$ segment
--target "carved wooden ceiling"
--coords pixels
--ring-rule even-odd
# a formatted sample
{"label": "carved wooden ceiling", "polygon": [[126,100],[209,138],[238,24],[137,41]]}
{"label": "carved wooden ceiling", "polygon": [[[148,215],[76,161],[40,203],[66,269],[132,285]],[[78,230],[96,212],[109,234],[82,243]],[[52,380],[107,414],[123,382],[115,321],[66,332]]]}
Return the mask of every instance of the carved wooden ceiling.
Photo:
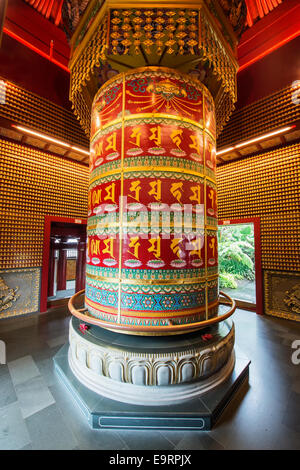
{"label": "carved wooden ceiling", "polygon": [[[23,0],[30,5],[46,18],[54,22],[55,25],[61,25],[62,17],[62,7],[65,0]],[[245,0],[247,7],[247,26],[251,27],[256,21],[265,16],[285,0]],[[84,10],[88,3],[88,0],[76,1],[76,3],[78,10],[78,20],[80,15]],[[228,0],[221,0],[220,4],[224,3],[224,5],[229,4]]]}

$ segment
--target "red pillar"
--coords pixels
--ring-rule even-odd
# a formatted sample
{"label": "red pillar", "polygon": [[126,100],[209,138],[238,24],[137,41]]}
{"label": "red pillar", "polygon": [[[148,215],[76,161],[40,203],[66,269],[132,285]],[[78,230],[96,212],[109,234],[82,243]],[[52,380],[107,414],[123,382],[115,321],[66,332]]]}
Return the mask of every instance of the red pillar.
{"label": "red pillar", "polygon": [[76,267],[76,282],[75,291],[77,292],[83,289],[84,288],[85,278],[86,253],[86,237],[81,237],[78,244],[78,251]]}
{"label": "red pillar", "polygon": [[49,266],[48,285],[48,297],[50,297],[54,295],[54,283],[55,263],[55,250],[54,243],[51,239],[50,244],[49,262]]}
{"label": "red pillar", "polygon": [[59,250],[58,266],[57,273],[57,290],[65,290],[66,288],[66,277],[67,257],[67,250],[63,248],[63,243],[62,243]]}

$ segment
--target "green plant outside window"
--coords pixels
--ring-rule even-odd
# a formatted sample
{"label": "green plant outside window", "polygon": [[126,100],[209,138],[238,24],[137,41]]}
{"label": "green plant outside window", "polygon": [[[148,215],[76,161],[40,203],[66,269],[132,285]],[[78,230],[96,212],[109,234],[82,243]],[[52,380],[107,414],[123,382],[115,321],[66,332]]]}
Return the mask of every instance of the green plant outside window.
{"label": "green plant outside window", "polygon": [[246,279],[253,282],[255,278],[255,258],[254,235],[254,228],[253,224],[241,224],[239,225],[225,225],[219,226],[218,235],[219,276],[219,282],[220,288],[230,288],[235,289],[239,286],[236,281]]}

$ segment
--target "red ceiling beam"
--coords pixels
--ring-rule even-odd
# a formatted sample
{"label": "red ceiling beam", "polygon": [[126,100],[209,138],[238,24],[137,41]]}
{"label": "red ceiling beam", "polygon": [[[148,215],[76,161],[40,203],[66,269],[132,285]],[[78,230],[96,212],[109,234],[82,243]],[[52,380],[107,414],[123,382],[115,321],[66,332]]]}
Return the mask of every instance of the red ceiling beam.
{"label": "red ceiling beam", "polygon": [[247,24],[250,28],[258,18],[262,18],[270,12],[275,8],[282,3],[282,0],[246,0],[247,10]]}
{"label": "red ceiling beam", "polygon": [[300,4],[299,0],[286,0],[273,11],[255,24],[243,34],[238,47],[238,59],[240,67],[238,71],[241,71],[290,41],[300,35]]}
{"label": "red ceiling beam", "polygon": [[[4,27],[4,32],[27,47],[41,55],[68,72],[68,64],[70,53],[69,45],[65,34],[61,28],[59,28],[49,21],[34,9],[21,0],[10,0],[7,9]],[[38,2],[41,8],[46,7],[44,0],[29,0],[38,6]],[[46,5],[50,8],[51,3]]]}
{"label": "red ceiling beam", "polygon": [[65,0],[25,0],[26,4],[27,3],[48,19],[53,20],[54,24],[58,26],[61,22],[61,14],[63,2]]}

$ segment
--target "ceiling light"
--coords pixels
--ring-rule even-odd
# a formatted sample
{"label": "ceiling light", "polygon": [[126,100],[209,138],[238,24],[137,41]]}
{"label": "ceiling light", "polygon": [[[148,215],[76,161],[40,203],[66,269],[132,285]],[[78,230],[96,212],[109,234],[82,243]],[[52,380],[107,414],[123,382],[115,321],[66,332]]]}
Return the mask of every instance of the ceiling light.
{"label": "ceiling light", "polygon": [[51,137],[41,133],[32,130],[18,125],[13,125],[11,126],[21,131],[40,138],[47,141],[52,142],[58,145],[74,150],[74,151],[82,153],[89,156],[89,152],[85,150],[75,146],[70,145],[70,144],[60,140]]}
{"label": "ceiling light", "polygon": [[268,138],[288,131],[296,127],[295,125],[291,125],[293,126],[288,126],[277,130],[257,137],[249,140],[248,141],[244,141],[231,147],[226,148],[217,152],[216,153],[217,156],[227,153],[231,151],[251,144],[260,141],[264,140]]}
{"label": "ceiling light", "polygon": [[225,149],[218,152],[216,152],[216,154],[217,156],[228,152],[235,149],[233,148],[235,147],[229,147]]}
{"label": "ceiling light", "polygon": [[243,142],[239,144],[235,145],[235,148],[239,148],[243,146],[249,145],[249,144],[257,142],[265,139],[272,136],[283,133],[293,128],[295,126],[289,126],[284,128],[283,128],[273,132],[268,133],[256,138]]}
{"label": "ceiling light", "polygon": [[84,150],[74,146],[71,146],[71,150],[72,149],[76,151],[80,152],[89,156],[90,154],[90,152]]}

